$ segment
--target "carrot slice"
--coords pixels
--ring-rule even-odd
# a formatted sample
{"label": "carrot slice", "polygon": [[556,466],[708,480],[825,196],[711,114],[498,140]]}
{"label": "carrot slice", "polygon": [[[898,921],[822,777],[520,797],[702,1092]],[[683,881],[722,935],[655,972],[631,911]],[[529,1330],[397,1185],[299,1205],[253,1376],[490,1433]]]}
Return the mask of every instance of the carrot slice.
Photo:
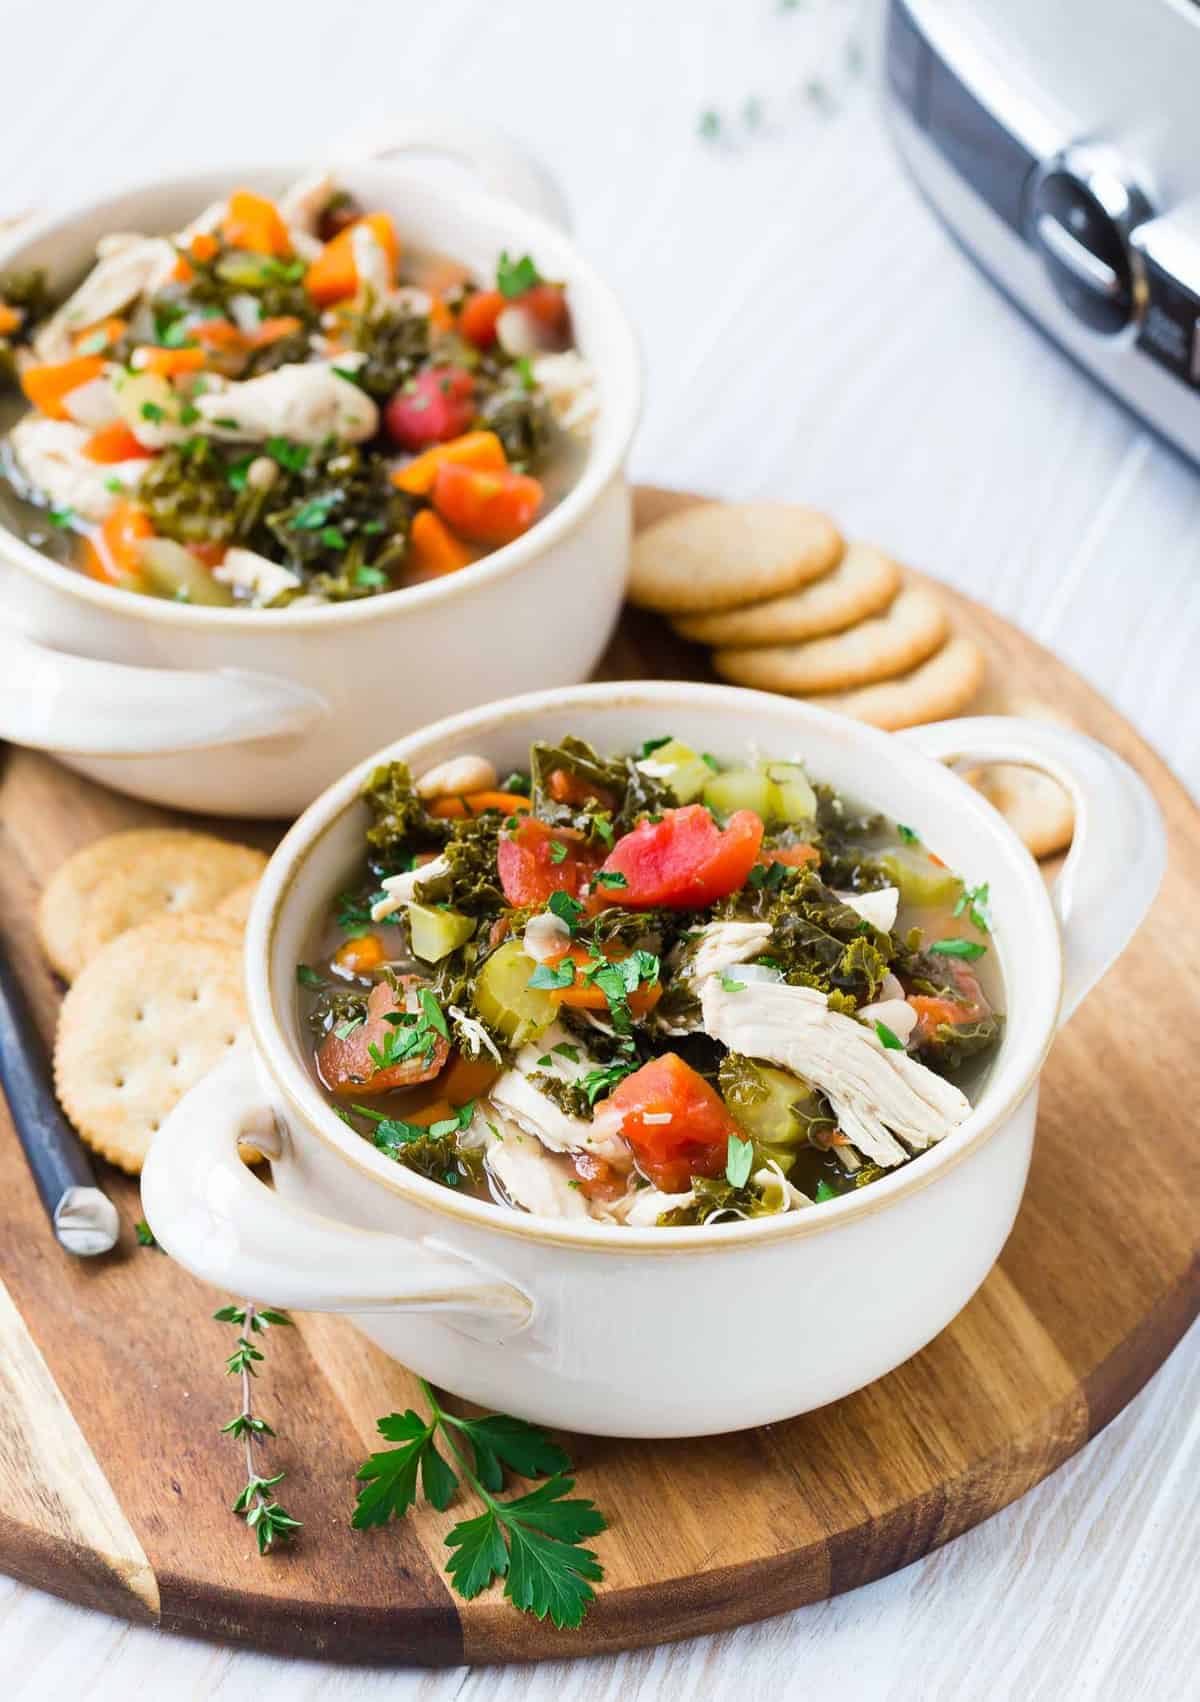
{"label": "carrot slice", "polygon": [[190,254],[196,260],[202,263],[212,260],[219,253],[220,245],[218,238],[210,232],[198,232],[192,237],[189,247]]}
{"label": "carrot slice", "polygon": [[457,538],[437,515],[430,509],[424,509],[414,516],[409,534],[407,562],[414,578],[419,580],[440,577],[469,565],[474,558],[471,549]]}
{"label": "carrot slice", "polygon": [[142,445],[130,428],[123,420],[114,420],[95,431],[83,447],[83,454],[92,461],[102,464],[115,464],[126,460],[152,458],[154,451]]}
{"label": "carrot slice", "polygon": [[353,230],[360,224],[366,225],[374,234],[388,257],[391,279],[395,280],[399,261],[400,245],[393,222],[387,213],[378,212],[367,215],[341,231],[325,245],[308,267],[305,281],[308,292],[317,303],[327,306],[354,295],[358,291],[359,283],[353,248]]}
{"label": "carrot slice", "polygon": [[66,420],[70,417],[64,405],[64,398],[73,390],[101,375],[105,363],[99,355],[74,356],[63,362],[26,367],[20,376],[21,386],[28,400],[46,416],[53,419]]}
{"label": "carrot slice", "polygon": [[195,276],[194,269],[185,255],[179,254],[176,259],[171,275],[171,281],[181,283],[189,283]]}
{"label": "carrot slice", "polygon": [[252,349],[259,349],[270,345],[301,330],[302,326],[301,320],[295,316],[285,315],[262,320],[256,330],[248,334],[246,338],[247,345]]}
{"label": "carrot slice", "polygon": [[75,333],[72,337],[72,348],[76,354],[95,355],[111,347],[120,341],[127,329],[127,321],[119,317],[111,317],[95,323]]}
{"label": "carrot slice", "polygon": [[334,961],[338,967],[358,976],[378,967],[384,962],[386,953],[383,942],[377,934],[368,933],[360,937],[348,939],[340,946],[334,955]]}
{"label": "carrot slice", "polygon": [[431,495],[434,508],[456,533],[474,542],[497,547],[512,541],[532,525],[543,499],[543,487],[536,479],[507,470],[482,470],[449,460],[439,466]]}
{"label": "carrot slice", "polygon": [[199,371],[205,366],[207,357],[204,349],[189,347],[169,348],[143,345],[134,350],[133,364],[137,369],[169,378],[177,375]]}
{"label": "carrot slice", "polygon": [[102,563],[106,569],[105,577],[115,584],[136,577],[140,574],[140,545],[155,535],[149,515],[133,501],[123,498],[117,501],[103,522],[98,535],[93,540]]}
{"label": "carrot slice", "polygon": [[254,253],[277,257],[287,256],[292,250],[286,225],[274,203],[266,198],[246,189],[237,189],[230,195],[226,214],[222,224],[222,235],[230,247]]}
{"label": "carrot slice", "polygon": [[436,799],[430,806],[429,815],[443,819],[452,819],[464,817],[469,813],[476,816],[490,810],[509,815],[531,810],[530,800],[522,795],[495,790],[484,790],[462,796],[447,796]]}
{"label": "carrot slice", "polygon": [[454,329],[454,317],[440,293],[431,293],[430,321],[433,331],[438,334],[449,332]]}
{"label": "carrot slice", "polygon": [[[604,989],[582,980],[583,973],[594,966],[596,960],[584,945],[575,945],[548,960],[555,968],[569,957],[576,967],[576,982],[568,987],[555,990],[553,997],[566,1006],[577,1009],[604,1010],[609,1006]],[[641,985],[629,995],[628,1001],[631,1012],[636,1015],[644,1014],[654,1008],[662,994],[661,984],[657,981],[649,985]],[[618,962],[628,955],[627,951],[617,950],[606,954],[609,962]]]}
{"label": "carrot slice", "polygon": [[226,350],[240,350],[244,345],[244,335],[234,323],[222,317],[215,316],[198,321],[187,330],[189,338],[213,349]]}
{"label": "carrot slice", "polygon": [[22,315],[20,311],[0,301],[0,336],[6,336],[18,330],[22,322]]}
{"label": "carrot slice", "polygon": [[472,431],[434,446],[418,455],[406,465],[392,474],[392,482],[400,489],[413,495],[428,495],[433,488],[439,470],[445,463],[455,463],[485,470],[504,470],[508,464],[501,440],[491,431]]}

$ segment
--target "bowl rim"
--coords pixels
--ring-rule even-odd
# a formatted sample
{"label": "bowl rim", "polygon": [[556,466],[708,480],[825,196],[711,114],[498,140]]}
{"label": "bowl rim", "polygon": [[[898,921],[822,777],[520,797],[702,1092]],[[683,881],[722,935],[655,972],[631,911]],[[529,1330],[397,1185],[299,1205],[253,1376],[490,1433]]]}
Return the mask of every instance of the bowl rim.
{"label": "bowl rim", "polygon": [[261,880],[248,919],[244,955],[249,1025],[257,1054],[273,1085],[306,1129],[349,1166],[411,1203],[452,1221],[527,1241],[600,1253],[731,1252],[789,1237],[825,1233],[849,1226],[938,1181],[1004,1127],[1036,1082],[1056,1032],[1062,994],[1063,962],[1059,924],[1037,863],[1001,816],[954,772],[903,743],[903,760],[924,776],[927,789],[975,815],[1023,884],[1020,925],[1043,933],[1047,974],[1022,994],[1041,1003],[1042,1017],[1023,1050],[986,1083],[982,1104],[945,1140],[858,1192],[822,1204],[821,1212],[796,1211],[765,1218],[677,1228],[637,1227],[541,1218],[456,1193],[390,1162],[340,1120],[287,1039],[277,1008],[271,963],[280,920],[301,867],[358,803],[362,779],[381,761],[418,756],[424,746],[485,736],[511,720],[568,715],[574,707],[610,706],[659,712],[675,704],[774,721],[782,730],[816,725],[877,750],[881,759],[896,762],[897,737],[797,700],[719,685],[663,680],[591,683],[562,691],[530,692],[449,717],[389,744],[351,770],[314,801],[281,840]]}
{"label": "bowl rim", "polygon": [[[118,587],[105,585],[47,556],[0,521],[0,557],[55,589],[112,613],[146,622],[224,632],[301,632],[325,625],[345,626],[366,619],[464,598],[473,590],[518,573],[578,526],[625,467],[643,406],[645,360],[633,326],[614,291],[579,250],[570,234],[513,201],[471,187],[446,192],[466,222],[493,217],[527,229],[531,244],[569,255],[568,285],[578,278],[601,308],[611,346],[604,352],[604,369],[615,374],[614,390],[625,394],[624,408],[612,413],[611,439],[599,454],[592,446],[580,475],[559,503],[519,538],[495,550],[459,574],[359,600],[290,610],[211,608],[134,595]],[[228,180],[263,172],[302,175],[312,169],[311,162],[260,158],[254,161],[125,182],[15,227],[0,244],[0,267],[9,268],[34,243],[67,235],[79,221],[126,197],[171,192],[184,196],[210,182],[216,170]],[[430,185],[414,168],[395,161],[333,161],[331,168],[408,181],[427,193]],[[602,410],[618,409],[614,398],[602,393]]]}

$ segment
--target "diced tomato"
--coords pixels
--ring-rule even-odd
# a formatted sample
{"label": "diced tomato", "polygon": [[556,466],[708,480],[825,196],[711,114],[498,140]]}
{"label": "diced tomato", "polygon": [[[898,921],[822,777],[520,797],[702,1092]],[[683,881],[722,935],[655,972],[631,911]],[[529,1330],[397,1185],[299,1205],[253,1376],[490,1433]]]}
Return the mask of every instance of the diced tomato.
{"label": "diced tomato", "polygon": [[[368,1096],[429,1081],[440,1073],[447,1061],[450,1044],[439,1034],[429,1057],[422,1053],[384,1069],[378,1069],[370,1054],[372,1045],[382,1051],[395,1027],[386,1020],[388,1015],[403,1008],[402,1001],[388,981],[381,981],[372,989],[367,1006],[367,1020],[341,1039],[333,1029],[327,1034],[319,1050],[317,1061],[322,1081],[336,1094],[343,1097]],[[406,987],[413,978],[402,978],[402,986]]]}
{"label": "diced tomato", "polygon": [[626,1182],[625,1176],[610,1162],[589,1152],[580,1152],[573,1155],[573,1165],[580,1192],[590,1199],[611,1202],[625,1192]]}
{"label": "diced tomato", "polygon": [[665,1192],[686,1191],[693,1176],[716,1176],[725,1170],[729,1136],[742,1134],[715,1090],[675,1053],[667,1053],[653,1059],[619,1083],[604,1105],[622,1112],[621,1134],[633,1149],[639,1167],[654,1185]]}
{"label": "diced tomato", "polygon": [[461,367],[447,366],[423,371],[392,395],[384,410],[384,421],[388,436],[401,447],[415,452],[465,434],[475,414],[475,388],[473,376]]}
{"label": "diced tomato", "polygon": [[666,810],[659,821],[643,821],[618,842],[603,865],[604,871],[623,874],[626,885],[612,892],[613,901],[632,908],[702,908],[742,887],[759,854],[763,831],[762,819],[752,810],[735,811],[724,830],[719,829],[711,814],[701,804]]}
{"label": "diced tomato", "polygon": [[475,542],[499,546],[514,540],[532,524],[543,499],[543,488],[536,479],[509,471],[480,471],[451,461],[439,466],[432,492],[433,506],[454,531]]}
{"label": "diced tomato", "polygon": [[820,859],[820,852],[815,846],[808,844],[799,844],[762,850],[756,862],[764,867],[776,862],[790,868],[801,868],[819,863]]}
{"label": "diced tomato", "polygon": [[556,768],[550,772],[545,786],[552,800],[577,809],[591,803],[611,812],[616,806],[616,797],[606,788],[589,784],[570,771],[562,768]]}
{"label": "diced tomato", "polygon": [[129,426],[123,420],[115,420],[96,430],[83,446],[83,453],[88,459],[101,464],[115,464],[126,460],[152,458],[155,452],[141,444]]}
{"label": "diced tomato", "polygon": [[541,328],[556,338],[561,336],[568,330],[569,316],[564,290],[561,285],[543,282],[528,289],[515,299],[514,305],[518,305],[533,318]]}
{"label": "diced tomato", "polygon": [[[576,982],[571,986],[556,990],[552,996],[562,1004],[574,1009],[607,1010],[609,1001],[602,988],[584,979],[585,972],[595,967],[595,958],[586,946],[577,943],[547,960],[556,967],[569,957],[576,967]],[[646,1015],[657,1004],[662,992],[661,983],[642,984],[628,996],[629,1009],[634,1016]],[[610,962],[619,962],[629,955],[628,949],[617,947],[604,953]]]}
{"label": "diced tomato", "polygon": [[501,885],[508,903],[516,907],[544,905],[555,891],[578,897],[594,873],[599,859],[582,834],[563,828],[554,828],[534,817],[525,817],[515,829],[502,834],[498,845],[497,862]]}
{"label": "diced tomato", "polygon": [[494,289],[472,293],[465,301],[459,314],[458,325],[463,337],[480,349],[486,349],[495,342],[497,321],[508,304],[507,300],[500,291]]}

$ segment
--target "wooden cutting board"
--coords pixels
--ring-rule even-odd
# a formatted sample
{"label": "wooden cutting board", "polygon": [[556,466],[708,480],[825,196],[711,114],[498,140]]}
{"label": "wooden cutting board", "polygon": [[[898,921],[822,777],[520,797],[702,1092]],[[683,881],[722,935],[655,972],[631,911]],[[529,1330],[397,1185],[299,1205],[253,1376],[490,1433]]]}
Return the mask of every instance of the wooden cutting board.
{"label": "wooden cutting board", "polygon": [[[993,614],[946,592],[959,625],[982,640],[1004,685],[1110,744],[1147,777],[1166,813],[1171,845],[1168,875],[1148,926],[1056,1043],[1044,1075],[1039,1132],[1027,1196],[1011,1239],[983,1289],[930,1348],[885,1379],[831,1408],[758,1431],[676,1444],[570,1438],[581,1490],[604,1507],[612,1527],[597,1542],[607,1578],[581,1630],[561,1633],[514,1611],[495,1590],[469,1605],[452,1596],[442,1573],[442,1534],[454,1516],[422,1512],[384,1531],[351,1532],[352,1474],[373,1445],[375,1417],[416,1401],[414,1381],[339,1319],[312,1316],[271,1335],[256,1398],[280,1432],[266,1459],[288,1473],[283,1502],[305,1525],[296,1546],[261,1560],[229,1504],[240,1486],[240,1451],[217,1431],[235,1408],[235,1387],[222,1373],[231,1333],[209,1316],[228,1297],[202,1287],[156,1251],[135,1246],[136,1185],[108,1174],[125,1226],[119,1252],[101,1261],[73,1261],[52,1241],[6,1116],[0,1131],[0,1568],[65,1597],[146,1623],[289,1654],[438,1665],[591,1654],[714,1631],[839,1593],[905,1565],[1007,1505],[1083,1446],[1143,1385],[1200,1310],[1200,1148],[1193,1109],[1200,1100],[1200,982],[1178,945],[1200,922],[1200,817],[1176,780],[1118,714],[1061,663]],[[36,888],[65,854],[107,830],[167,817],[78,780],[40,755],[10,752],[0,782],[0,917],[50,1034],[59,995],[31,937]],[[703,675],[703,658],[652,618],[628,615],[601,669],[607,677]],[[642,492],[642,523],[680,498]],[[270,844],[269,828],[245,835]]]}

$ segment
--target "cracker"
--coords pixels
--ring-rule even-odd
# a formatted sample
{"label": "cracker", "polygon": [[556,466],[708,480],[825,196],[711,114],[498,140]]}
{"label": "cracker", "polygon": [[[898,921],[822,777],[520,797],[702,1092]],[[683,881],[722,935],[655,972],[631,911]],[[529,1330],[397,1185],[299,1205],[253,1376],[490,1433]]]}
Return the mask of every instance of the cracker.
{"label": "cracker", "polygon": [[782,595],[818,579],[837,564],[844,547],[840,533],[827,516],[805,507],[771,503],[713,504],[692,505],[644,529],[633,542],[628,596],[635,605],[671,614],[715,612]]}
{"label": "cracker", "polygon": [[168,829],[138,829],[111,835],[86,846],[60,866],[42,892],[37,915],[37,931],[53,969],[70,981],[104,944],[159,913],[184,914],[210,911],[229,892],[260,874],[267,860],[260,851],[196,832]]}
{"label": "cracker", "polygon": [[827,708],[891,731],[953,716],[965,709],[981,687],[987,669],[983,653],[971,639],[953,637],[940,651],[907,675],[850,692],[825,694],[809,699],[815,706]]}
{"label": "cracker", "polygon": [[249,911],[260,881],[257,876],[233,888],[215,907],[213,914],[231,920],[240,928],[244,928],[248,919]]}
{"label": "cracker", "polygon": [[949,624],[945,608],[935,594],[919,586],[903,590],[885,613],[842,633],[801,644],[751,648],[728,648],[715,651],[713,660],[717,673],[736,684],[792,694],[842,691],[907,673],[933,654],[945,641]]}
{"label": "cracker", "polygon": [[815,583],[785,596],[743,608],[712,614],[677,618],[672,625],[684,639],[717,647],[757,646],[800,642],[840,632],[884,610],[900,590],[901,574],[895,562],[868,544],[849,543],[839,564]]}
{"label": "cracker", "polygon": [[1033,769],[1005,764],[974,769],[964,776],[1005,818],[1034,857],[1044,858],[1066,849],[1071,841],[1074,829],[1074,809],[1068,793],[1051,777]]}
{"label": "cracker", "polygon": [[54,1053],[55,1087],[64,1110],[87,1144],[116,1166],[138,1174],[152,1135],[177,1102],[227,1052],[245,1021],[240,930],[226,918],[192,915],[157,918],[124,933],[97,952],[67,992],[61,1009]]}

